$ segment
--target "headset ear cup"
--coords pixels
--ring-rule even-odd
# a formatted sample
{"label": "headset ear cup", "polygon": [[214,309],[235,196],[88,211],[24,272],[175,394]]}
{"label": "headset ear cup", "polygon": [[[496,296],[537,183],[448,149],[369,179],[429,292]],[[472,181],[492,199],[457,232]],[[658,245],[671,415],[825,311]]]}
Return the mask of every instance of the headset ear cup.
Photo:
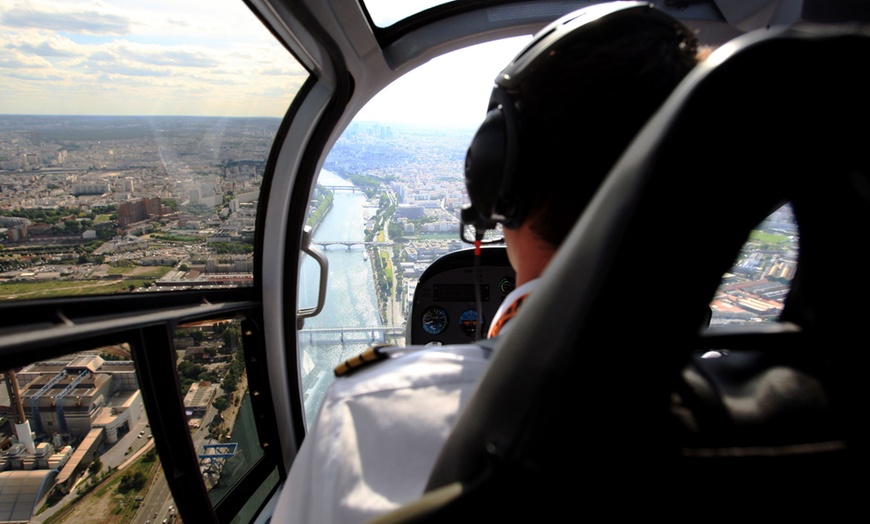
{"label": "headset ear cup", "polygon": [[499,185],[497,189],[497,199],[494,205],[493,213],[504,226],[508,228],[517,227],[523,218],[520,203],[522,199],[517,187],[518,182],[516,173],[518,168],[519,154],[519,140],[521,121],[518,108],[514,99],[506,90],[496,87],[493,92],[493,97],[500,100],[499,109],[503,121],[504,137],[503,147],[501,151],[502,173]]}
{"label": "headset ear cup", "polygon": [[471,206],[463,215],[463,220],[480,228],[487,229],[495,227],[494,216],[504,178],[506,163],[506,146],[507,134],[504,116],[500,108],[496,108],[489,111],[473,138],[466,155],[465,172],[465,183]]}

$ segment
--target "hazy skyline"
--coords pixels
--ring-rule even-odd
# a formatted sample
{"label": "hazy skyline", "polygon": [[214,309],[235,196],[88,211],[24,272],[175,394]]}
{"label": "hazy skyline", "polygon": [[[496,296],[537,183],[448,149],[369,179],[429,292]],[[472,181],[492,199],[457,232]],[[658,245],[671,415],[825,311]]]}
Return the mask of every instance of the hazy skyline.
{"label": "hazy skyline", "polygon": [[[162,0],[66,1],[1,1],[0,13],[0,114],[252,116],[283,117],[295,93],[308,74],[274,39],[241,0],[195,0],[191,2]],[[486,101],[496,74],[518,50],[524,39],[513,39],[459,52],[472,55],[472,59],[438,58],[403,77],[370,102],[357,118],[385,122],[469,125],[478,123],[484,116]]]}

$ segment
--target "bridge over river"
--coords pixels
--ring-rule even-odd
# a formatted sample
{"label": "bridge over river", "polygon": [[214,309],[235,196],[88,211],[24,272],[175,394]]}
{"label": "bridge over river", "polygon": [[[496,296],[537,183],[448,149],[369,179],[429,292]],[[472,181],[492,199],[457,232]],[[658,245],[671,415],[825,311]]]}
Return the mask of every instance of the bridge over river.
{"label": "bridge over river", "polygon": [[364,241],[342,240],[312,240],[310,243],[327,248],[334,245],[344,245],[349,250],[355,246],[374,246],[378,247],[391,246],[395,243],[391,241]]}
{"label": "bridge over river", "polygon": [[299,333],[299,339],[302,344],[307,343],[313,345],[321,344],[350,343],[382,343],[403,341],[406,333],[406,328],[402,326],[370,326],[368,327],[313,328],[302,329]]}
{"label": "bridge over river", "polygon": [[334,191],[347,191],[356,192],[358,191],[362,193],[364,192],[364,189],[353,185],[318,185],[318,187]]}

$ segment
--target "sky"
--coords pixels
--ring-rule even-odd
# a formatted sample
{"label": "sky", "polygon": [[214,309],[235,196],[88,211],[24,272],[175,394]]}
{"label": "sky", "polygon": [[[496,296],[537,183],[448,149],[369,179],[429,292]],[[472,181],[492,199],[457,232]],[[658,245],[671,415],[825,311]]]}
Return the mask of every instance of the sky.
{"label": "sky", "polygon": [[[176,0],[39,0],[0,0],[0,114],[196,114],[282,116],[289,100],[306,76],[303,69],[275,42],[241,0],[195,0],[189,3]],[[258,82],[247,81],[254,76]]]}
{"label": "sky", "polygon": [[[438,124],[464,126],[479,124],[485,116],[488,102],[496,76],[528,40],[525,36],[498,42],[493,42],[465,49],[434,59],[403,76],[388,86],[370,101],[357,115],[356,119],[406,123],[425,122],[429,124]],[[449,83],[443,79],[453,79]]]}
{"label": "sky", "polygon": [[[284,116],[293,95],[307,76],[305,71],[269,34],[241,0],[0,0],[0,114],[170,115]],[[474,55],[458,62],[455,57],[436,59],[402,78],[369,103],[357,118],[377,121],[469,124],[481,121],[494,77],[523,44],[515,38],[509,43],[489,44],[490,50],[475,49],[462,52]]]}

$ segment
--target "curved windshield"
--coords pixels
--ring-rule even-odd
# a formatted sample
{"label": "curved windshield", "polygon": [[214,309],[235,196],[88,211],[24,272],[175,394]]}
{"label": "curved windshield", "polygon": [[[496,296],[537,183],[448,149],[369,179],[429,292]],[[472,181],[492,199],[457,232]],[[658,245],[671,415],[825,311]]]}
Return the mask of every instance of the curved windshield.
{"label": "curved windshield", "polygon": [[[298,340],[306,414],[313,417],[325,390],[333,378],[332,367],[379,341],[405,345],[406,318],[418,277],[437,257],[468,246],[460,240],[459,212],[467,200],[464,185],[464,164],[466,152],[476,129],[484,117],[494,78],[509,60],[529,41],[530,37],[517,37],[474,46],[439,57],[408,73],[383,90],[362,109],[331,150],[318,177],[309,214],[313,244],[324,250],[329,262],[328,288],[322,313],[307,320]],[[303,260],[299,297],[299,309],[313,307],[318,294],[319,272],[313,259]]]}

